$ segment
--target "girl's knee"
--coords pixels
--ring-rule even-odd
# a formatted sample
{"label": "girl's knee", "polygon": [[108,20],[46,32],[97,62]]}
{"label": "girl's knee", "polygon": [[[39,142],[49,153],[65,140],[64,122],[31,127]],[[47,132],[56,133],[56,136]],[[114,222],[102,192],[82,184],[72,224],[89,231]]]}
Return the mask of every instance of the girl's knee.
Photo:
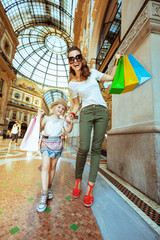
{"label": "girl's knee", "polygon": [[50,157],[49,156],[43,155],[42,162],[42,170],[49,170],[50,166]]}
{"label": "girl's knee", "polygon": [[56,169],[56,164],[50,166],[50,170],[52,170],[52,171]]}
{"label": "girl's knee", "polygon": [[43,166],[42,168],[42,172],[43,171],[49,172],[49,166]]}
{"label": "girl's knee", "polygon": [[51,161],[50,168],[51,170],[55,170],[56,168],[56,164],[57,166],[58,159],[52,159]]}
{"label": "girl's knee", "polygon": [[42,170],[45,171],[49,171],[50,165],[49,163],[43,163],[42,166]]}

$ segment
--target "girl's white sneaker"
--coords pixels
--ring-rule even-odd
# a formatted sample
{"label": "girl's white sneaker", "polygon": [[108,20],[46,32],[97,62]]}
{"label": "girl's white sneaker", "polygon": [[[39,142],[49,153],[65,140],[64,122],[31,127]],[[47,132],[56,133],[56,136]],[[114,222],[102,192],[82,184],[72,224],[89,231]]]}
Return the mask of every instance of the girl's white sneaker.
{"label": "girl's white sneaker", "polygon": [[40,201],[39,206],[38,204],[37,210],[38,212],[42,212],[45,211],[46,207],[47,209],[47,195],[42,195]]}
{"label": "girl's white sneaker", "polygon": [[53,198],[53,194],[50,188],[48,190],[48,200],[52,199]]}

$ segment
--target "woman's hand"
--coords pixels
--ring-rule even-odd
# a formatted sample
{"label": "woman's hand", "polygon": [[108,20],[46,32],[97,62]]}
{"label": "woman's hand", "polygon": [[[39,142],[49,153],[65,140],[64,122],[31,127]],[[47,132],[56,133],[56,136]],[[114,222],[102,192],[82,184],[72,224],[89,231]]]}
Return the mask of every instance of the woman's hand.
{"label": "woman's hand", "polygon": [[115,54],[115,59],[114,66],[118,67],[117,66],[120,58],[124,56],[123,55],[122,53],[120,54],[116,53],[118,54]]}
{"label": "woman's hand", "polygon": [[118,54],[120,53],[116,53],[115,55],[115,59],[118,59],[124,56],[124,54],[122,53]]}
{"label": "woman's hand", "polygon": [[72,112],[71,114],[70,112],[69,117],[71,120],[74,120],[75,117]]}

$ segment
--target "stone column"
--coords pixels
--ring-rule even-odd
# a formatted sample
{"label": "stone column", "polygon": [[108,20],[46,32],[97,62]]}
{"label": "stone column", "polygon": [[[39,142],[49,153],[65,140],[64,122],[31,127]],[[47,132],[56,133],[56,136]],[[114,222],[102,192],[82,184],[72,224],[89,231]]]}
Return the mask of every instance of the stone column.
{"label": "stone column", "polygon": [[[1,102],[0,117],[0,135],[2,136],[4,130],[5,132],[7,129],[6,113],[6,109],[7,105],[8,94],[9,86],[8,79],[4,81],[3,92],[3,94]],[[5,74],[6,76],[8,75],[6,74]]]}
{"label": "stone column", "polygon": [[9,123],[11,121],[13,112],[13,109],[11,107],[9,114]]}
{"label": "stone column", "polygon": [[31,120],[31,113],[29,111],[27,118],[27,124],[28,126]]}
{"label": "stone column", "polygon": [[22,124],[24,120],[24,112],[22,110],[21,115],[21,119],[20,120]]}
{"label": "stone column", "polygon": [[15,119],[20,120],[20,112],[18,108],[17,114],[17,118]]}
{"label": "stone column", "polygon": [[[153,77],[148,81],[131,92],[118,95],[112,95],[112,129],[108,132],[107,155],[108,168],[152,199],[159,203],[160,203],[160,59],[160,2],[156,1],[146,1],[142,0],[138,1],[128,0],[123,0],[122,5],[122,36],[123,40],[118,51],[128,55],[131,53],[149,72]],[[130,19],[134,20],[133,25],[127,25]],[[135,11],[131,11],[132,7],[137,10],[137,16]],[[135,8],[133,7],[133,3],[137,2]],[[124,15],[127,13],[127,9],[130,9],[128,15]],[[130,30],[127,32],[129,26],[131,26]],[[113,61],[109,66],[113,65]],[[140,10],[138,15],[139,8]]]}

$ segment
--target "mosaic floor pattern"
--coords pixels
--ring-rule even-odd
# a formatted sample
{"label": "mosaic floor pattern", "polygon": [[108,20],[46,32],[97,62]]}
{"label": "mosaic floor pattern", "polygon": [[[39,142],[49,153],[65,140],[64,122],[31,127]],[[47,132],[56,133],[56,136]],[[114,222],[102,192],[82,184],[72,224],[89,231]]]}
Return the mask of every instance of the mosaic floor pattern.
{"label": "mosaic floor pattern", "polygon": [[[37,153],[32,154],[21,151],[18,146],[8,146],[10,140],[2,140],[0,143],[0,230],[0,239],[5,240],[11,239],[18,240],[38,239],[45,240],[51,239],[58,240],[85,240],[89,239],[102,240],[139,240],[139,236],[146,236],[143,240],[155,240],[160,239],[160,209],[158,205],[138,192],[128,184],[107,170],[107,162],[106,157],[101,157],[99,172],[96,184],[95,195],[95,202],[91,208],[85,208],[83,204],[84,194],[83,189],[80,198],[76,199],[72,198],[72,190],[74,182],[74,171],[75,165],[76,149],[65,145],[63,157],[59,159],[57,166],[55,177],[52,190],[54,195],[53,199],[48,201],[47,209],[42,213],[38,213],[36,209],[41,195],[41,156]],[[139,230],[138,237],[134,238],[134,236],[126,235],[127,231],[121,224],[116,227],[120,234],[113,233],[112,229],[116,221],[113,212],[118,210],[120,215],[122,207],[124,209],[123,216],[127,208],[129,218],[124,219],[123,225],[133,229],[132,224],[136,225],[134,221],[135,217],[140,221],[142,225],[147,230]],[[84,190],[87,182],[88,173],[85,169],[84,180],[82,186]],[[127,202],[127,206],[131,206],[132,212],[118,197],[118,195]],[[109,201],[111,209],[105,209],[106,204],[110,196],[113,196]],[[133,213],[133,209],[137,212],[140,219]],[[115,190],[116,195],[111,191],[110,187]],[[127,219],[133,220],[133,223],[127,222]],[[90,157],[90,153],[87,159],[88,164]],[[142,217],[146,223],[143,225]],[[114,201],[116,201],[116,205],[114,207]],[[103,187],[100,193],[101,185]],[[107,182],[106,186],[103,181]],[[110,226],[110,230],[106,229]],[[121,214],[118,218],[121,219]],[[103,210],[105,211],[100,215]],[[146,235],[143,234],[147,231]]]}
{"label": "mosaic floor pattern", "polygon": [[[55,179],[53,183],[53,191],[54,195],[53,199],[48,201],[47,209],[43,213],[39,213],[35,210],[39,202],[41,187],[41,160],[34,157],[32,159],[27,157],[25,153],[21,152],[17,146],[17,148],[13,148],[9,151],[20,152],[20,161],[14,153],[11,157],[16,158],[17,161],[12,161],[10,155],[5,154],[5,159],[1,159],[0,162],[5,160],[7,162],[0,165],[0,190],[1,194],[0,199],[0,221],[1,225],[0,232],[0,239],[4,240],[13,239],[47,239],[64,240],[77,239],[81,240],[86,239],[103,239],[91,209],[87,209],[83,205],[84,192],[80,198],[75,200],[72,196],[72,192],[74,177],[74,169],[73,165],[75,161],[75,157],[72,157],[72,152],[68,153],[64,153],[64,158],[61,158],[58,164]],[[65,158],[70,158],[72,161],[65,161]]]}

